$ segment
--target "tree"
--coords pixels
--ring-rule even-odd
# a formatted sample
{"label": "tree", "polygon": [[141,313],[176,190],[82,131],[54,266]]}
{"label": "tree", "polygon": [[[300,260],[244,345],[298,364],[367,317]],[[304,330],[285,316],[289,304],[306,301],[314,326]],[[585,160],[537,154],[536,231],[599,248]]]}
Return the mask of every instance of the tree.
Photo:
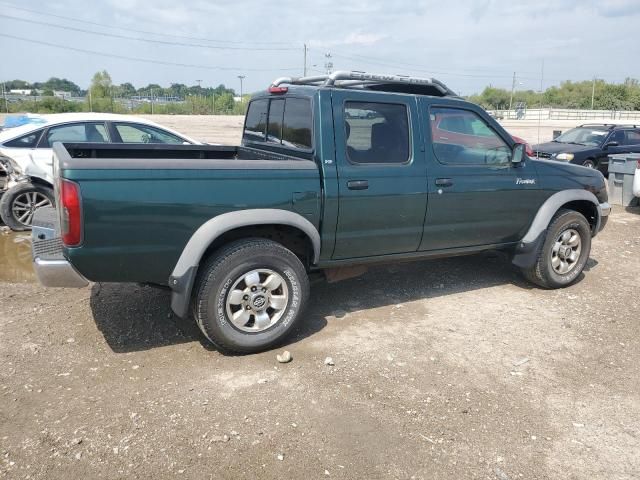
{"label": "tree", "polygon": [[91,94],[94,99],[107,98],[111,96],[112,79],[106,70],[94,73],[91,84],[90,89]]}
{"label": "tree", "polygon": [[124,96],[128,97],[136,94],[136,89],[134,85],[128,82],[121,84],[118,88],[119,92]]}
{"label": "tree", "polygon": [[235,103],[234,96],[228,91],[223,94],[215,97],[215,114],[229,114],[233,113],[235,107]]}

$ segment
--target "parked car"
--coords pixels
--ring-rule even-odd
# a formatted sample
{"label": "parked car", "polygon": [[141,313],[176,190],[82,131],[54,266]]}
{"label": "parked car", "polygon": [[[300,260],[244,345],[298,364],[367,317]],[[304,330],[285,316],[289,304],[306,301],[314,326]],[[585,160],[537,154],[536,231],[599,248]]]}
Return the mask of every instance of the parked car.
{"label": "parked car", "polygon": [[533,146],[535,156],[539,158],[557,160],[598,169],[604,174],[608,174],[608,155],[624,153],[640,153],[640,126],[634,125],[592,124],[585,124],[567,131],[552,141]]}
{"label": "parked car", "polygon": [[640,198],[640,160],[638,160],[634,176],[633,187],[633,192],[634,196]]}
{"label": "parked car", "polygon": [[[504,129],[481,108],[457,97],[439,81],[353,72],[337,72],[322,78],[279,79],[265,92],[255,95],[248,106],[241,147],[158,145],[54,144],[57,206],[36,211],[32,235],[34,266],[41,283],[52,287],[82,287],[91,282],[136,282],[170,287],[172,311],[184,318],[190,310],[204,335],[221,350],[244,354],[276,346],[300,321],[309,297],[309,275],[324,273],[330,281],[360,274],[366,265],[466,254],[495,249],[506,251],[528,279],[545,288],[561,288],[578,281],[588,259],[592,238],[604,227],[610,211],[605,180],[601,173],[569,164],[531,159]],[[432,136],[433,122],[455,113],[467,127],[482,124],[483,142],[469,145],[466,140]],[[351,115],[352,110],[367,111],[372,115]]]}
{"label": "parked car", "polygon": [[29,230],[35,208],[51,205],[54,201],[53,189],[52,144],[57,141],[67,142],[119,143],[199,144],[199,142],[177,132],[144,119],[130,116],[99,113],[69,113],[67,114],[37,115],[21,116],[28,120],[18,125],[0,132],[0,164],[5,172],[4,178],[0,178],[0,216],[3,222],[13,230]]}

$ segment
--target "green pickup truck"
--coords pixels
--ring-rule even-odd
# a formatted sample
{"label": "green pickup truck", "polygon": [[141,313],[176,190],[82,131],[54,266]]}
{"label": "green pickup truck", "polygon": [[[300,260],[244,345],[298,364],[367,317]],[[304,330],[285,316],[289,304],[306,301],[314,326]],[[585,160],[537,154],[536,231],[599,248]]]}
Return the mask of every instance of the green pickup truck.
{"label": "green pickup truck", "polygon": [[332,282],[360,273],[367,264],[469,254],[487,250],[505,250],[529,280],[544,288],[560,288],[577,281],[589,257],[591,240],[603,227],[610,212],[603,174],[585,167],[526,157],[524,144],[519,144],[481,108],[461,99],[438,80],[341,71],[327,76],[277,79],[265,92],[255,95],[248,106],[241,147],[78,144],[54,144],[56,208],[38,209],[33,224],[33,259],[40,283],[53,287],[81,287],[93,282],[134,282],[169,287],[173,312],[184,318],[190,311],[205,336],[223,352],[248,353],[270,348],[280,342],[300,320],[309,298],[309,276],[322,273]]}

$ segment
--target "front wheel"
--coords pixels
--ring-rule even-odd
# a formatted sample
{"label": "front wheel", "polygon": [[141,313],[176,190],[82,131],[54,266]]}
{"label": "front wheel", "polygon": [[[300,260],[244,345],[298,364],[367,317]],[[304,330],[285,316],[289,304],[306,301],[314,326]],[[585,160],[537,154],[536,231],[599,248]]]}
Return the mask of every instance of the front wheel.
{"label": "front wheel", "polygon": [[305,269],[299,258],[281,244],[265,239],[249,239],[235,242],[225,247],[208,260],[199,273],[194,300],[194,318],[203,333],[219,350],[230,353],[252,353],[267,349],[279,343],[291,332],[306,304],[309,293],[309,283]]}
{"label": "front wheel", "polygon": [[54,204],[54,194],[52,189],[46,186],[28,183],[19,183],[5,192],[0,199],[0,216],[3,222],[14,231],[22,231],[31,229],[31,225],[35,211],[39,208],[51,206]]}
{"label": "front wheel", "polygon": [[591,240],[591,231],[590,226],[583,214],[570,210],[560,210],[552,220],[547,230],[546,238],[538,254],[536,262],[532,268],[523,270],[524,275],[532,282],[544,288],[552,289],[565,287],[575,282],[585,266],[590,254]]}
{"label": "front wheel", "polygon": [[594,160],[590,159],[586,159],[582,164],[582,166],[592,169],[594,169],[596,168],[596,164]]}

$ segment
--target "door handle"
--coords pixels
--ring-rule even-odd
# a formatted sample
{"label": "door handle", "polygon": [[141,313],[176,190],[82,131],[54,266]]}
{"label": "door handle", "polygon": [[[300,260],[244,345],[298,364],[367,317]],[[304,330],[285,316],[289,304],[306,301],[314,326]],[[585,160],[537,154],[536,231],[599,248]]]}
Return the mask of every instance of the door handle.
{"label": "door handle", "polygon": [[435,185],[439,187],[449,187],[453,185],[453,180],[450,178],[439,178],[435,180]]}
{"label": "door handle", "polygon": [[352,180],[347,182],[347,185],[348,189],[353,190],[364,190],[368,189],[369,185],[367,180]]}

